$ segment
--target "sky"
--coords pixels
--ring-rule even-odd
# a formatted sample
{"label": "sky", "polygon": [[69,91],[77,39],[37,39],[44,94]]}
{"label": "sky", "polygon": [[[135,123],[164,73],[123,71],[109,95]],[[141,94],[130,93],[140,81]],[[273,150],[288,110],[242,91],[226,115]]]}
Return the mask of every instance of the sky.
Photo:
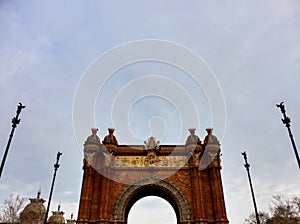
{"label": "sky", "polygon": [[[0,203],[12,193],[28,198],[36,196],[36,192],[41,188],[43,198],[48,199],[57,150],[63,152],[56,180],[51,206],[51,210],[56,210],[60,201],[66,218],[73,212],[77,216],[82,177],[83,141],[89,135],[91,126],[98,126],[101,140],[106,135],[108,127],[115,126],[117,139],[123,144],[141,144],[152,134],[163,144],[184,144],[184,140],[188,135],[187,126],[197,127],[196,133],[203,141],[205,134],[205,128],[213,126],[215,134],[220,138],[222,153],[222,176],[227,214],[231,224],[239,224],[254,211],[246,172],[243,166],[242,151],[247,151],[258,209],[267,211],[273,194],[280,193],[288,197],[299,193],[299,171],[286,129],[281,122],[282,115],[275,104],[285,101],[287,113],[292,119],[292,129],[296,144],[300,144],[300,111],[298,95],[300,82],[300,2],[296,0],[248,1],[155,1],[32,1],[1,0],[0,5],[0,125],[0,154],[4,153],[11,127],[11,119],[15,114],[17,103],[22,102],[26,107],[21,114],[21,122],[17,127],[0,182]],[[208,77],[195,84],[195,79],[178,65],[191,59],[174,55],[177,64],[167,63],[163,61],[137,61],[117,69],[112,73],[105,73],[106,69],[117,61],[109,61],[102,67],[96,67],[97,76],[85,86],[81,85],[99,61],[103,62],[106,55],[113,55],[113,49],[143,40],[155,40],[176,45],[178,49],[187,49],[200,57],[205,72],[194,74],[198,78]],[[157,199],[151,198],[138,206],[137,219],[145,208],[153,208],[153,202],[159,203],[156,214],[161,215],[161,223],[166,223],[162,217],[171,215],[171,210]],[[80,106],[90,102],[94,103],[91,114],[81,114]],[[125,58],[138,55],[138,51],[131,48]],[[172,58],[172,52],[162,52],[154,48],[160,55],[165,53]],[[80,95],[81,87],[85,92]],[[222,97],[216,98],[220,92]]]}

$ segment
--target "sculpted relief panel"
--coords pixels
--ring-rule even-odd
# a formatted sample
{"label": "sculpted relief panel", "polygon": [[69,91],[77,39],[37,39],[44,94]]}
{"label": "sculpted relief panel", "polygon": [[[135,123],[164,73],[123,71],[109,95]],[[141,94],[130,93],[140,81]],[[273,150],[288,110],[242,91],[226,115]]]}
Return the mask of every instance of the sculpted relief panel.
{"label": "sculpted relief panel", "polygon": [[185,156],[161,156],[151,155],[151,154],[147,156],[117,156],[115,162],[115,167],[188,167],[188,158]]}
{"label": "sculpted relief panel", "polygon": [[147,150],[147,156],[117,156],[115,162],[115,167],[174,167],[178,168],[183,167],[188,167],[188,161],[189,157],[185,156],[176,156],[172,155],[166,156],[159,156],[156,154],[160,151],[159,144],[160,142],[155,139],[154,137],[151,137],[147,139],[149,140],[144,142],[145,143],[145,147]]}

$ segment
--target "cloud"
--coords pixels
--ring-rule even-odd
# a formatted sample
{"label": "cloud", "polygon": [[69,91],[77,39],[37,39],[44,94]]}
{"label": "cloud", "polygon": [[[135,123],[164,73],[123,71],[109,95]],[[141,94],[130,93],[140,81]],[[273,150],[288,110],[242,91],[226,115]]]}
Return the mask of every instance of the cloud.
{"label": "cloud", "polygon": [[[84,70],[98,55],[115,46],[122,43],[143,38],[155,38],[175,41],[188,47],[204,58],[217,77],[223,90],[227,111],[227,128],[222,144],[223,181],[228,215],[231,223],[240,223],[253,211],[245,169],[240,152],[247,149],[259,209],[266,210],[272,194],[279,192],[287,195],[298,192],[299,181],[296,164],[290,142],[286,131],[280,120],[281,115],[275,104],[285,100],[287,112],[292,119],[292,128],[297,144],[300,131],[299,102],[297,95],[300,82],[299,73],[300,31],[298,27],[299,21],[299,1],[266,1],[266,2],[253,1],[248,3],[233,1],[218,2],[214,1],[206,2],[192,1],[184,4],[179,1],[158,1],[144,2],[130,1],[116,4],[112,2],[94,2],[82,3],[73,1],[55,2],[25,1],[27,2],[5,1],[0,2],[0,60],[0,90],[1,104],[0,123],[3,124],[0,130],[0,146],[4,150],[11,127],[10,120],[14,115],[17,103],[21,101],[27,106],[21,115],[22,121],[16,130],[2,178],[0,202],[11,193],[17,193],[26,197],[35,197],[37,189],[41,186],[44,198],[48,197],[56,154],[59,149],[63,153],[54,192],[52,210],[56,209],[58,203],[62,201],[62,209],[69,214],[78,208],[82,174],[82,148],[78,148],[73,132],[72,121],[72,106],[75,89]],[[112,125],[110,119],[110,110],[106,106],[113,99],[110,91],[116,92],[129,81],[143,74],[164,74],[176,81],[185,89],[189,90],[200,112],[201,121],[197,131],[203,139],[205,127],[211,125],[209,104],[203,92],[195,91],[196,87],[180,72],[166,66],[144,64],[126,68],[120,72],[127,75],[122,78],[118,73],[109,80],[104,96],[105,100],[100,97],[96,103],[96,122],[100,129],[100,136],[103,140],[107,127]],[[148,130],[147,122],[140,115],[140,125],[135,124],[136,130]],[[154,106],[141,104],[138,112],[148,111]],[[164,114],[173,108],[164,108],[160,113]],[[87,137],[91,130],[83,130]]]}

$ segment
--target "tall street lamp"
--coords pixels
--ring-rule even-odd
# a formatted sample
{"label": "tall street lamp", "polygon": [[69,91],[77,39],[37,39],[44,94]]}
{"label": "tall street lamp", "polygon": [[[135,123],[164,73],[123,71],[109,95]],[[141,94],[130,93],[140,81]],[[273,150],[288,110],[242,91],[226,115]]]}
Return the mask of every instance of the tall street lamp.
{"label": "tall street lamp", "polygon": [[250,187],[253,201],[254,207],[257,223],[258,224],[260,224],[259,216],[256,203],[254,192],[251,179],[250,172],[250,165],[247,160],[247,155],[245,150],[243,153],[242,151],[243,158],[244,156],[245,163],[244,165],[247,171]]}
{"label": "tall street lamp", "polygon": [[47,220],[50,206],[52,196],[54,185],[55,180],[56,176],[56,173],[60,165],[59,162],[60,156],[63,154],[60,152],[57,153],[56,163],[54,165],[54,172],[51,188],[49,197],[48,202],[47,208],[44,221],[44,224],[47,224]]}
{"label": "tall street lamp", "polygon": [[25,106],[20,103],[19,104],[17,108],[16,115],[12,120],[12,128],[7,145],[3,157],[1,164],[0,171],[0,179],[4,168],[5,163],[8,153],[11,142],[13,137],[14,131],[18,124],[20,123],[21,119],[19,119],[19,116],[21,112],[21,110],[25,108]]}
{"label": "tall street lamp", "polygon": [[290,139],[291,139],[292,144],[296,158],[298,164],[299,170],[300,168],[300,160],[299,156],[294,139],[290,128],[290,124],[291,120],[290,118],[286,116],[286,113],[285,108],[283,103],[285,102],[281,102],[280,104],[276,104],[277,107],[280,108],[281,111],[283,115],[283,119],[281,119],[283,123],[287,127]]}

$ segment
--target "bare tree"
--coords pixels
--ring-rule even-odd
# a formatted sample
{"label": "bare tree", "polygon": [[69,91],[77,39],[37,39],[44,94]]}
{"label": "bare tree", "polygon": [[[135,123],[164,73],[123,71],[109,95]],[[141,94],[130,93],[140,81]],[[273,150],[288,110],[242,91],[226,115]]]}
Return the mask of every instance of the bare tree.
{"label": "bare tree", "polygon": [[[265,212],[260,211],[258,212],[259,214],[259,219],[261,224],[267,224],[267,220],[269,219],[269,214]],[[244,224],[257,224],[256,216],[255,213],[253,213],[246,219],[245,220]]]}
{"label": "bare tree", "polygon": [[298,213],[299,217],[300,215],[300,195],[299,197],[295,196],[292,198],[292,203],[294,204],[296,213]]}
{"label": "bare tree", "polygon": [[277,195],[274,195],[271,203],[270,208],[272,216],[271,220],[273,220],[277,222],[275,223],[282,224],[294,224],[298,222],[300,218],[299,207],[299,205],[300,197],[295,196],[291,199],[287,199],[278,193]]}
{"label": "bare tree", "polygon": [[[259,216],[261,224],[295,224],[300,223],[300,195],[298,196],[293,196],[293,197],[289,199],[279,194],[277,194],[272,196],[272,200],[270,204],[270,211],[269,213],[265,212],[259,212]],[[246,218],[244,224],[256,224],[256,221],[255,214],[251,214],[247,219]]]}
{"label": "bare tree", "polygon": [[25,202],[25,198],[23,198],[18,195],[14,196],[15,195],[11,194],[8,199],[5,199],[3,209],[0,215],[0,221],[3,222],[10,223],[14,224],[18,222],[19,218],[19,215],[20,211],[23,207]]}

